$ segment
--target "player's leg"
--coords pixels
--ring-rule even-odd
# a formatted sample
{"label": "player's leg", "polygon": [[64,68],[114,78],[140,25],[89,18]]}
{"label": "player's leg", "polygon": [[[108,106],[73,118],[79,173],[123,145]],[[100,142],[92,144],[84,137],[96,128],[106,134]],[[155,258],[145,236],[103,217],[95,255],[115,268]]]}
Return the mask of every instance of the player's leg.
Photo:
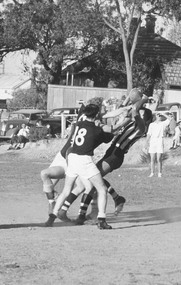
{"label": "player's leg", "polygon": [[104,182],[108,190],[108,192],[112,197],[114,201],[115,205],[115,210],[114,214],[117,215],[123,210],[124,205],[126,201],[126,199],[122,196],[118,195],[118,194],[108,181],[105,179],[104,178]]}
{"label": "player's leg", "polygon": [[[120,168],[124,160],[124,154],[122,154],[118,157],[113,150],[107,154],[96,164],[101,173],[102,177],[116,169]],[[104,181],[107,187],[109,193],[114,201],[115,205],[115,215],[116,215],[121,211],[122,211],[124,204],[126,201],[124,197],[120,196],[110,184],[107,180],[104,179]],[[94,198],[92,202],[91,203],[93,209],[89,215],[89,218],[93,218],[95,210],[96,200],[96,196],[94,196]]]}
{"label": "player's leg", "polygon": [[107,194],[107,189],[99,170],[92,160],[92,157],[79,156],[79,160],[82,159],[82,165],[78,164],[80,169],[78,174],[81,180],[85,187],[86,191],[90,192],[90,189],[92,189],[92,185],[95,187],[98,193],[98,227],[101,229],[109,229],[112,227],[106,224],[106,214]]}
{"label": "player's leg", "polygon": [[[83,225],[86,219],[86,217],[87,209],[90,203],[93,198],[93,194],[95,190],[95,189],[89,180],[81,177],[81,182],[83,186],[84,184],[84,192],[81,199],[79,210],[78,216],[76,220],[75,219],[75,224],[79,225]],[[98,213],[97,208],[97,199],[96,201],[96,218]]]}
{"label": "player's leg", "polygon": [[[89,192],[85,191],[82,197],[81,201],[81,205],[79,210],[79,214],[77,218],[77,223],[82,224],[85,220],[85,216],[89,205],[91,202],[91,210],[90,214],[86,216],[86,219],[95,219],[95,217],[97,217],[98,210],[97,203],[97,195],[95,191],[97,189],[93,188],[91,192]],[[98,168],[102,176],[104,176],[109,173],[113,170],[118,168],[122,165],[124,158],[124,154],[119,157],[115,156],[116,155],[112,152],[109,154],[104,156],[96,165]],[[114,201],[115,205],[115,215],[119,215],[117,214],[122,211],[125,202],[126,202],[125,198],[117,194],[117,193],[113,187],[112,187],[108,181],[104,180],[108,189],[108,192],[112,197]]]}
{"label": "player's leg", "polygon": [[52,166],[48,168],[41,171],[41,178],[43,182],[43,192],[45,193],[48,200],[49,206],[49,214],[52,213],[55,203],[58,194],[55,190],[54,187],[59,180],[65,177],[65,171],[64,167],[58,166]]}
{"label": "player's leg", "polygon": [[[85,188],[79,177],[77,177],[76,181],[76,185],[75,187],[64,202],[59,212],[58,217],[62,220],[66,221],[68,219],[67,216],[67,212],[72,204],[83,191],[84,193]],[[92,197],[91,198],[92,200]]]}
{"label": "player's leg", "polygon": [[[88,191],[88,189],[87,188],[82,196],[79,209],[78,216],[75,222],[78,225],[83,225],[85,221],[85,220],[90,219],[97,218],[98,212],[97,202],[97,193],[95,187],[92,188],[92,185],[91,187],[92,189]],[[86,216],[87,211],[90,204],[91,202],[91,215]],[[94,194],[96,197],[96,198],[94,198]]]}
{"label": "player's leg", "polygon": [[106,223],[106,215],[107,197],[107,188],[104,182],[100,173],[98,173],[98,174],[94,176],[89,179],[92,184],[93,184],[97,191],[98,195],[98,217],[97,215],[98,221],[98,228],[101,229],[112,229],[112,227]]}
{"label": "player's leg", "polygon": [[52,212],[49,216],[49,218],[45,224],[46,227],[52,227],[55,220],[58,216],[58,213],[64,202],[66,198],[67,198],[71,191],[73,187],[74,183],[76,179],[76,177],[72,177],[66,176],[65,180],[65,184],[62,192],[58,197],[56,201],[56,203],[53,210],[53,214]]}
{"label": "player's leg", "polygon": [[65,176],[65,172],[67,168],[67,164],[66,161],[59,152],[58,152],[51,164],[48,168],[41,171],[41,179],[43,183],[43,190],[46,195],[47,198],[49,203],[49,213],[52,213],[55,203],[55,201],[57,197],[58,194],[57,193],[55,190],[55,186],[58,182],[59,180],[64,178]]}

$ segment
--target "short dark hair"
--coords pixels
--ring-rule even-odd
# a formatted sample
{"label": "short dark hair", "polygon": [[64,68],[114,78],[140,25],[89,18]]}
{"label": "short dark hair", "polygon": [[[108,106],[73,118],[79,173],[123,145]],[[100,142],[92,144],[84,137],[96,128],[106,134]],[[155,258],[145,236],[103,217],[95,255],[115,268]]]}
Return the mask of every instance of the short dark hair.
{"label": "short dark hair", "polygon": [[89,105],[85,106],[84,110],[84,114],[89,118],[94,119],[99,112],[99,106],[94,104],[87,104]]}
{"label": "short dark hair", "polygon": [[143,107],[141,109],[145,110],[144,114],[144,118],[145,122],[152,122],[153,118],[152,111],[150,109]]}
{"label": "short dark hair", "polygon": [[147,108],[143,107],[140,108],[145,111],[144,114],[143,118],[145,123],[146,131],[147,132],[149,125],[153,120],[153,115],[151,110]]}

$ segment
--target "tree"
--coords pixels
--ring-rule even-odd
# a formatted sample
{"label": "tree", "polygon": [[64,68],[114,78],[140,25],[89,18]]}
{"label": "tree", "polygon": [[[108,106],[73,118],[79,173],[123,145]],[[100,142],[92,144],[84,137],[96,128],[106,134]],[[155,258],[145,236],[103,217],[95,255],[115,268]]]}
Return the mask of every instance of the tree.
{"label": "tree", "polygon": [[[133,74],[134,56],[138,35],[140,31],[141,24],[146,14],[151,13],[159,15],[180,17],[180,5],[178,0],[86,0],[82,1],[78,0],[61,0],[57,1],[49,0],[28,0],[24,1],[12,0],[1,13],[0,38],[0,52],[2,56],[8,52],[24,49],[30,49],[37,52],[37,63],[42,64],[47,72],[48,76],[48,82],[54,84],[59,84],[63,64],[69,59],[79,59],[97,53],[98,55],[93,64],[93,71],[97,70],[99,76],[104,75],[98,85],[106,78],[105,68],[111,73],[111,69],[113,70],[112,75],[117,76],[119,70],[122,77],[126,73],[128,94],[133,85]],[[124,53],[125,69],[121,70],[120,65],[116,63],[116,57],[110,53],[108,45],[119,44]],[[106,60],[106,48],[108,52],[107,61]],[[136,16],[136,21],[132,22]]]}
{"label": "tree", "polygon": [[[79,1],[67,0],[56,1],[48,0],[28,0],[24,2],[14,0],[10,3],[6,5],[1,13],[0,38],[0,52],[2,57],[10,52],[25,49],[29,49],[38,53],[36,63],[43,65],[49,76],[49,83],[55,84],[59,84],[63,64],[66,59],[75,58],[79,57],[80,49],[82,54],[87,50],[90,43],[88,31],[93,22],[88,20],[89,24],[85,26],[85,14],[87,19],[91,18],[89,10],[87,10],[87,6],[79,3]],[[81,40],[81,50],[77,44]],[[93,41],[91,43],[93,46]]]}
{"label": "tree", "polygon": [[[127,87],[128,93],[132,89],[133,85],[133,71],[134,55],[142,21],[145,15],[149,13],[153,13],[157,15],[165,16],[175,16],[180,20],[181,5],[179,0],[149,0],[151,1],[143,0],[121,0],[123,1],[115,0],[111,0],[106,2],[107,4],[104,3],[101,13],[105,23],[108,27],[112,30],[122,39],[122,43],[125,60],[126,67],[127,81]],[[135,16],[137,21],[134,21],[134,26],[132,23]]]}
{"label": "tree", "polygon": [[16,110],[22,108],[20,109],[27,108],[38,108],[38,98],[36,90],[34,89],[24,90],[26,89],[20,89],[12,94],[12,99],[8,101],[7,108],[10,110]]}

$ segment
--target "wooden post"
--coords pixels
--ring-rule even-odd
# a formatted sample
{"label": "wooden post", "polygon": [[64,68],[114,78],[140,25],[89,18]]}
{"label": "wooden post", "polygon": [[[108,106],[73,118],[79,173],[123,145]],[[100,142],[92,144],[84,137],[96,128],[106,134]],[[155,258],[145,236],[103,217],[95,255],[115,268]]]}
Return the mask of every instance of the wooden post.
{"label": "wooden post", "polygon": [[66,119],[64,115],[64,113],[62,113],[61,116],[61,138],[64,138],[65,134],[66,126]]}
{"label": "wooden post", "polygon": [[68,84],[69,82],[69,72],[67,70],[66,77],[66,86],[70,85]]}
{"label": "wooden post", "polygon": [[74,74],[72,72],[71,77],[71,86],[75,85],[74,84]]}

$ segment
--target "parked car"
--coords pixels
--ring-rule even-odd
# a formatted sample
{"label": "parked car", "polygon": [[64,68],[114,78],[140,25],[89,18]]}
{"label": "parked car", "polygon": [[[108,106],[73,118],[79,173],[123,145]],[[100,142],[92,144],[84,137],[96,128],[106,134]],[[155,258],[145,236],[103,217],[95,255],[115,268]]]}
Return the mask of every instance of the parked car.
{"label": "parked car", "polygon": [[[54,137],[58,136],[61,134],[62,130],[62,125],[64,122],[65,126],[63,127],[67,128],[71,123],[78,115],[79,108],[56,108],[58,109],[54,109],[49,113],[47,117],[42,119],[43,126],[44,125],[49,125],[51,130],[51,135]],[[66,121],[62,122],[62,118],[66,119],[64,120]]]}
{"label": "parked car", "polygon": [[181,120],[181,104],[177,102],[170,102],[172,103],[167,103],[158,105],[157,110],[156,108],[156,112],[164,113],[165,112],[173,113],[175,120],[177,121]]}
{"label": "parked car", "polygon": [[45,110],[31,109],[22,109],[20,110],[11,112],[8,117],[8,119],[2,122],[1,125],[1,134],[0,139],[3,140],[9,140],[13,135],[15,131],[17,131],[18,127],[20,129],[23,123],[30,126],[33,125],[35,125],[38,119],[42,119],[47,116],[47,112]]}

